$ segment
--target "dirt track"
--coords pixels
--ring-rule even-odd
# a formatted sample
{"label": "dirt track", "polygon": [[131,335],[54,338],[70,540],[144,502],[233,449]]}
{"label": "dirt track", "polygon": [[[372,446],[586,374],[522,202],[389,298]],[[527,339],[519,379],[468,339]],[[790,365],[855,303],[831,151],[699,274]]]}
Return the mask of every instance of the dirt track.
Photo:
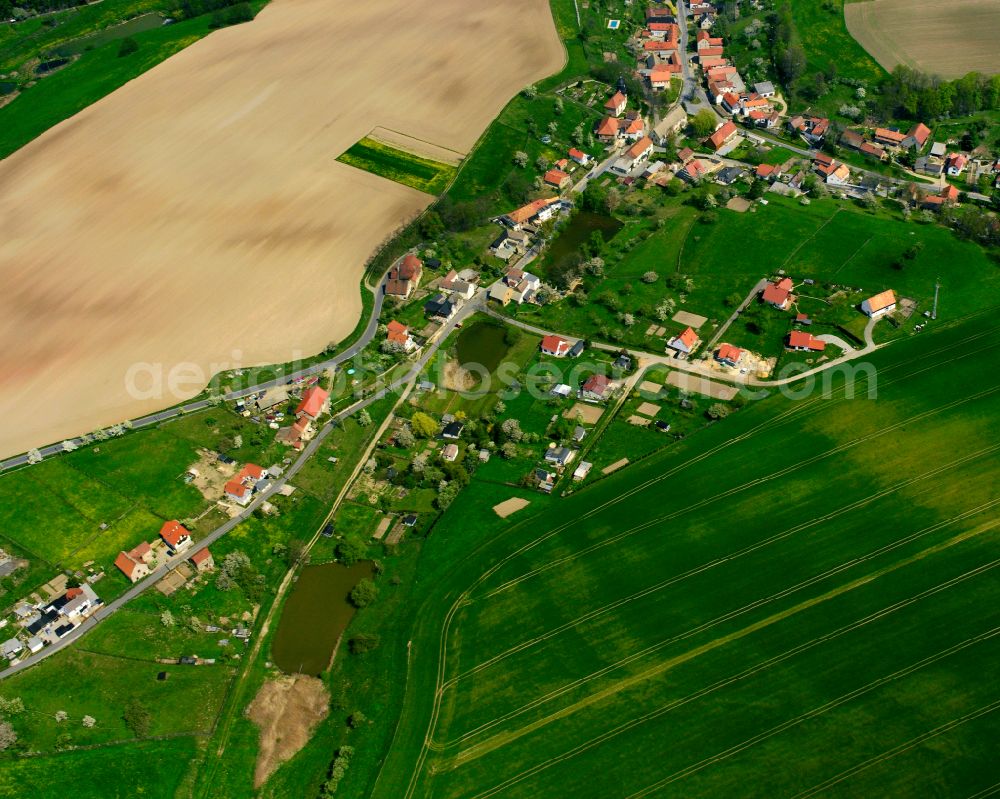
{"label": "dirt track", "polygon": [[260,747],[255,768],[254,785],[259,788],[277,768],[295,754],[307,743],[315,725],[328,714],[329,693],[322,681],[314,677],[296,675],[291,677],[283,677],[265,682],[247,710],[247,716],[260,728]]}
{"label": "dirt track", "polygon": [[171,366],[188,361],[207,376],[217,364],[283,361],[312,353],[352,331],[361,308],[357,286],[365,259],[400,223],[420,211],[431,198],[334,161],[344,149],[379,125],[458,152],[467,152],[498,111],[520,87],[558,69],[564,56],[545,0],[516,0],[503,4],[472,4],[451,0],[428,3],[329,4],[320,0],[275,0],[253,23],[215,32],[0,162],[0,455],[7,455],[170,405],[200,391],[198,372],[180,390],[138,399],[125,392],[125,374],[138,361]]}

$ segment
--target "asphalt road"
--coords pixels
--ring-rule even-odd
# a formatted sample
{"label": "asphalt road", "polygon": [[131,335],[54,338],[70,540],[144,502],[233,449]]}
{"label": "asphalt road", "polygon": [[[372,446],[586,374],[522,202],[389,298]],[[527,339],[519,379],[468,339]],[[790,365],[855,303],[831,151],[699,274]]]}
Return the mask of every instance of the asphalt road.
{"label": "asphalt road", "polygon": [[[311,376],[350,360],[370,343],[375,334],[384,299],[385,277],[374,291],[374,305],[366,328],[358,339],[345,350],[328,359],[288,375],[225,394],[223,398],[230,401],[242,398],[263,390],[283,385],[297,378]],[[184,414],[205,409],[212,406],[212,402],[206,398],[160,411],[131,421],[131,429],[139,429],[157,424]],[[26,453],[0,461],[0,472],[28,464],[28,457]],[[42,456],[46,457],[64,452],[63,442],[59,442],[38,449]],[[81,438],[69,439],[78,446],[87,446]]]}
{"label": "asphalt road", "polygon": [[[103,606],[65,637],[0,673],[0,681],[33,666],[69,646],[136,597],[153,586],[171,570],[191,556],[192,552],[211,545],[250,517],[261,504],[277,494],[281,488],[293,478],[337,425],[345,419],[416,379],[442,343],[452,331],[474,312],[485,309],[483,290],[451,319],[445,323],[426,345],[420,357],[410,365],[404,374],[370,396],[362,399],[336,414],[326,423],[281,476],[273,482],[267,493],[256,497],[240,514],[228,520],[200,540],[192,549],[171,558],[147,577],[134,585],[118,598]],[[373,338],[381,308],[383,291],[379,286],[371,321],[358,343],[334,358],[309,369],[316,370],[340,363],[352,357]],[[228,395],[226,399],[235,399],[253,391],[260,390],[262,386]]]}

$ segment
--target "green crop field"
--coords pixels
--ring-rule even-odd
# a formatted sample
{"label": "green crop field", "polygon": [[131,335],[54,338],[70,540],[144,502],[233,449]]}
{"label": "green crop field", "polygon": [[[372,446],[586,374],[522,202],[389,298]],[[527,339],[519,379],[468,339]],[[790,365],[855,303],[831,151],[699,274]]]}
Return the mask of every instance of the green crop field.
{"label": "green crop field", "polygon": [[457,171],[457,167],[415,155],[395,148],[371,138],[365,137],[353,145],[336,159],[341,162],[432,195],[439,195],[449,186]]}
{"label": "green crop field", "polygon": [[999,328],[992,310],[891,345],[874,355],[849,399],[843,379],[800,399],[775,395],[527,518],[471,524],[478,491],[496,496],[496,486],[475,483],[444,517],[425,544],[426,583],[411,639],[407,704],[373,794],[377,797],[705,796],[776,796],[971,795],[997,783],[993,743],[1000,729],[1000,587],[995,572],[1000,534],[1000,448],[993,430],[1000,407],[1000,375],[981,367],[1000,352]]}

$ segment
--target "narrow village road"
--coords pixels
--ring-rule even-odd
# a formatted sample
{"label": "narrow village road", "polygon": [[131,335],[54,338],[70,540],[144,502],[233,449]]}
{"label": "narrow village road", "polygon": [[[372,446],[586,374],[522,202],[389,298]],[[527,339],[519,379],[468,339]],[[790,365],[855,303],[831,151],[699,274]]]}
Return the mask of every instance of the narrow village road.
{"label": "narrow village road", "polygon": [[[388,394],[413,382],[453,330],[473,313],[483,309],[483,291],[468,303],[436,332],[417,360],[413,362],[403,375],[370,396],[360,400],[331,417],[283,474],[271,483],[272,487],[266,494],[258,496],[236,516],[228,520],[197,542],[197,549],[209,546],[247,520],[260,505],[279,492],[299,471],[337,425],[348,417],[373,404]],[[103,606],[65,637],[0,673],[0,681],[35,665],[78,640],[104,620],[154,585],[171,570],[190,557],[191,550],[172,557],[148,576],[134,585],[118,598]],[[339,363],[346,359],[346,352],[339,357]],[[378,316],[373,314],[376,328]]]}
{"label": "narrow village road", "polygon": [[[345,350],[323,361],[290,374],[225,394],[223,398],[230,401],[240,399],[260,391],[283,385],[298,378],[312,376],[350,360],[367,346],[374,337],[385,296],[384,291],[386,279],[384,276],[378,286],[370,289],[374,296],[374,303],[367,326],[358,339]],[[211,407],[212,403],[207,399],[201,399],[163,410],[131,421],[131,429],[142,429],[182,415]],[[27,453],[0,460],[0,472],[29,464]],[[63,442],[59,442],[38,449],[43,457],[64,452]],[[85,445],[81,437],[70,439],[77,447]]]}

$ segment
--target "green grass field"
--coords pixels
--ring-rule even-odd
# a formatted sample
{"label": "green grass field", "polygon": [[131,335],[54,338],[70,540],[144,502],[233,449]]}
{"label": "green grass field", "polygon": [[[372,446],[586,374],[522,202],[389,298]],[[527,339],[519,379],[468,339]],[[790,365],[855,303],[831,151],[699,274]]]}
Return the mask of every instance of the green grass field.
{"label": "green grass field", "polygon": [[880,79],[886,72],[848,32],[843,13],[844,0],[828,0],[822,3],[815,0],[791,0],[792,16],[798,38],[806,53],[808,72],[823,72],[829,74],[832,69],[841,76],[872,83]]}
{"label": "green grass field", "polygon": [[998,354],[997,325],[990,312],[896,344],[876,354],[877,400],[847,399],[838,381],[828,396],[768,399],[530,517],[474,526],[468,509],[481,504],[476,483],[444,517],[424,547],[429,572],[411,643],[407,706],[373,795],[377,797],[709,796],[758,795],[970,795],[997,782],[990,743],[1000,731],[1000,616],[997,549],[1000,460],[992,428],[1000,406],[1000,376],[980,366]]}
{"label": "green grass field", "polygon": [[138,51],[126,57],[118,57],[120,42],[114,41],[86,52],[74,63],[42,79],[0,110],[0,158],[5,157],[53,126],[82,110],[144,72],[212,32],[210,14],[167,26],[136,34],[132,37],[139,46]]}
{"label": "green grass field", "polygon": [[432,195],[439,195],[449,186],[457,171],[457,167],[415,155],[395,148],[371,138],[365,137],[353,145],[336,159],[341,162]]}

